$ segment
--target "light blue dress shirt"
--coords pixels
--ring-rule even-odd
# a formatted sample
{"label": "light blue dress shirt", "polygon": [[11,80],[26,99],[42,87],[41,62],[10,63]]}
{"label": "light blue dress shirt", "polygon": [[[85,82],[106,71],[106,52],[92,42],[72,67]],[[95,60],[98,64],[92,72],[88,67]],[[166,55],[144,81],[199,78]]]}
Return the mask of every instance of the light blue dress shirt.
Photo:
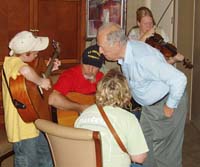
{"label": "light blue dress shirt", "polygon": [[122,70],[128,81],[131,91],[132,95],[136,101],[143,106],[152,104],[162,99],[165,95],[169,93],[166,105],[171,108],[176,108],[185,90],[187,82],[187,77],[173,66],[167,63],[163,55],[158,50],[143,42],[137,41],[128,41],[127,43],[125,55],[124,59],[117,60],[121,66]]}

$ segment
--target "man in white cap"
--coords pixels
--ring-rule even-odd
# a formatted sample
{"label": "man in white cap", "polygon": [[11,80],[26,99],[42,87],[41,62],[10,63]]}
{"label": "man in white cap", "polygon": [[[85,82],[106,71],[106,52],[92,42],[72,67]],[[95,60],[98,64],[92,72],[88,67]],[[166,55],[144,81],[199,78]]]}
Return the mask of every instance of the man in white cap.
{"label": "man in white cap", "polygon": [[38,56],[38,52],[43,50],[47,48],[49,41],[48,37],[35,37],[31,32],[23,31],[18,33],[13,37],[9,43],[10,52],[9,55],[5,57],[3,67],[5,74],[2,84],[3,99],[3,103],[5,115],[5,124],[8,140],[10,142],[14,144],[15,160],[15,167],[40,167],[49,167],[53,166],[50,152],[47,141],[44,136],[35,126],[33,122],[29,123],[24,122],[19,115],[17,110],[13,104],[8,88],[6,84],[6,79],[9,83],[9,78],[16,79],[18,75],[23,75],[27,80],[31,81],[42,88],[48,90],[51,86],[49,79],[40,77],[31,66],[30,67],[27,63],[31,62]]}

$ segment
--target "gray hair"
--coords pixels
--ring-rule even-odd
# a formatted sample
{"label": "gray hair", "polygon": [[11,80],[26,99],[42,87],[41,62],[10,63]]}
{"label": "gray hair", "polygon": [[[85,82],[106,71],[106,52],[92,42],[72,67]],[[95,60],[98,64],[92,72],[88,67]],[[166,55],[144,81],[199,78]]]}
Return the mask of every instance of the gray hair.
{"label": "gray hair", "polygon": [[110,30],[106,35],[108,36],[106,37],[108,42],[111,46],[116,42],[120,42],[123,45],[125,45],[128,39],[125,33],[125,30],[120,27],[121,26],[115,23],[110,22],[110,23],[103,24],[98,30],[98,33],[107,29],[111,29]]}

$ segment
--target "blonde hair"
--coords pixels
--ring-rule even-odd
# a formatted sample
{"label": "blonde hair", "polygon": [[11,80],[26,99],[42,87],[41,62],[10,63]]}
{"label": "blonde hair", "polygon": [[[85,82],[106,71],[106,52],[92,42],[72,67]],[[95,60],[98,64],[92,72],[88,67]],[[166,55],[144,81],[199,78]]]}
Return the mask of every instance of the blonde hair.
{"label": "blonde hair", "polygon": [[155,25],[155,21],[152,13],[150,9],[146,7],[142,6],[143,7],[138,8],[136,12],[136,18],[138,22],[141,22],[141,19],[145,16],[150,16],[152,18],[153,24],[154,25]]}
{"label": "blonde hair", "polygon": [[130,91],[126,79],[121,72],[117,69],[111,69],[111,70],[106,73],[106,74],[98,84],[97,87],[96,97],[96,101],[97,105],[108,106],[116,106],[124,108],[125,107],[129,105],[130,105],[130,101],[131,97]]}

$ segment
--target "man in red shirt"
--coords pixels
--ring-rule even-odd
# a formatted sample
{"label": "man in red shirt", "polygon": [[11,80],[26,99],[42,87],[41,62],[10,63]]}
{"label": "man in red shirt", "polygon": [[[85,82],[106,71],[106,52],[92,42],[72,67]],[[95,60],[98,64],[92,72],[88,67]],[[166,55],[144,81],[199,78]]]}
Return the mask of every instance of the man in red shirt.
{"label": "man in red shirt", "polygon": [[92,94],[96,92],[96,87],[99,80],[103,77],[103,73],[99,71],[99,70],[104,62],[104,56],[99,53],[99,47],[96,45],[94,45],[89,47],[83,52],[82,57],[82,64],[75,66],[64,71],[59,77],[53,88],[54,89],[52,93],[50,94],[49,99],[49,105],[51,105],[59,109],[64,110],[74,110],[78,112],[82,112],[87,106],[88,105],[82,105],[78,103],[76,103],[72,101],[66,97],[66,94],[70,92],[75,92],[83,94]]}

